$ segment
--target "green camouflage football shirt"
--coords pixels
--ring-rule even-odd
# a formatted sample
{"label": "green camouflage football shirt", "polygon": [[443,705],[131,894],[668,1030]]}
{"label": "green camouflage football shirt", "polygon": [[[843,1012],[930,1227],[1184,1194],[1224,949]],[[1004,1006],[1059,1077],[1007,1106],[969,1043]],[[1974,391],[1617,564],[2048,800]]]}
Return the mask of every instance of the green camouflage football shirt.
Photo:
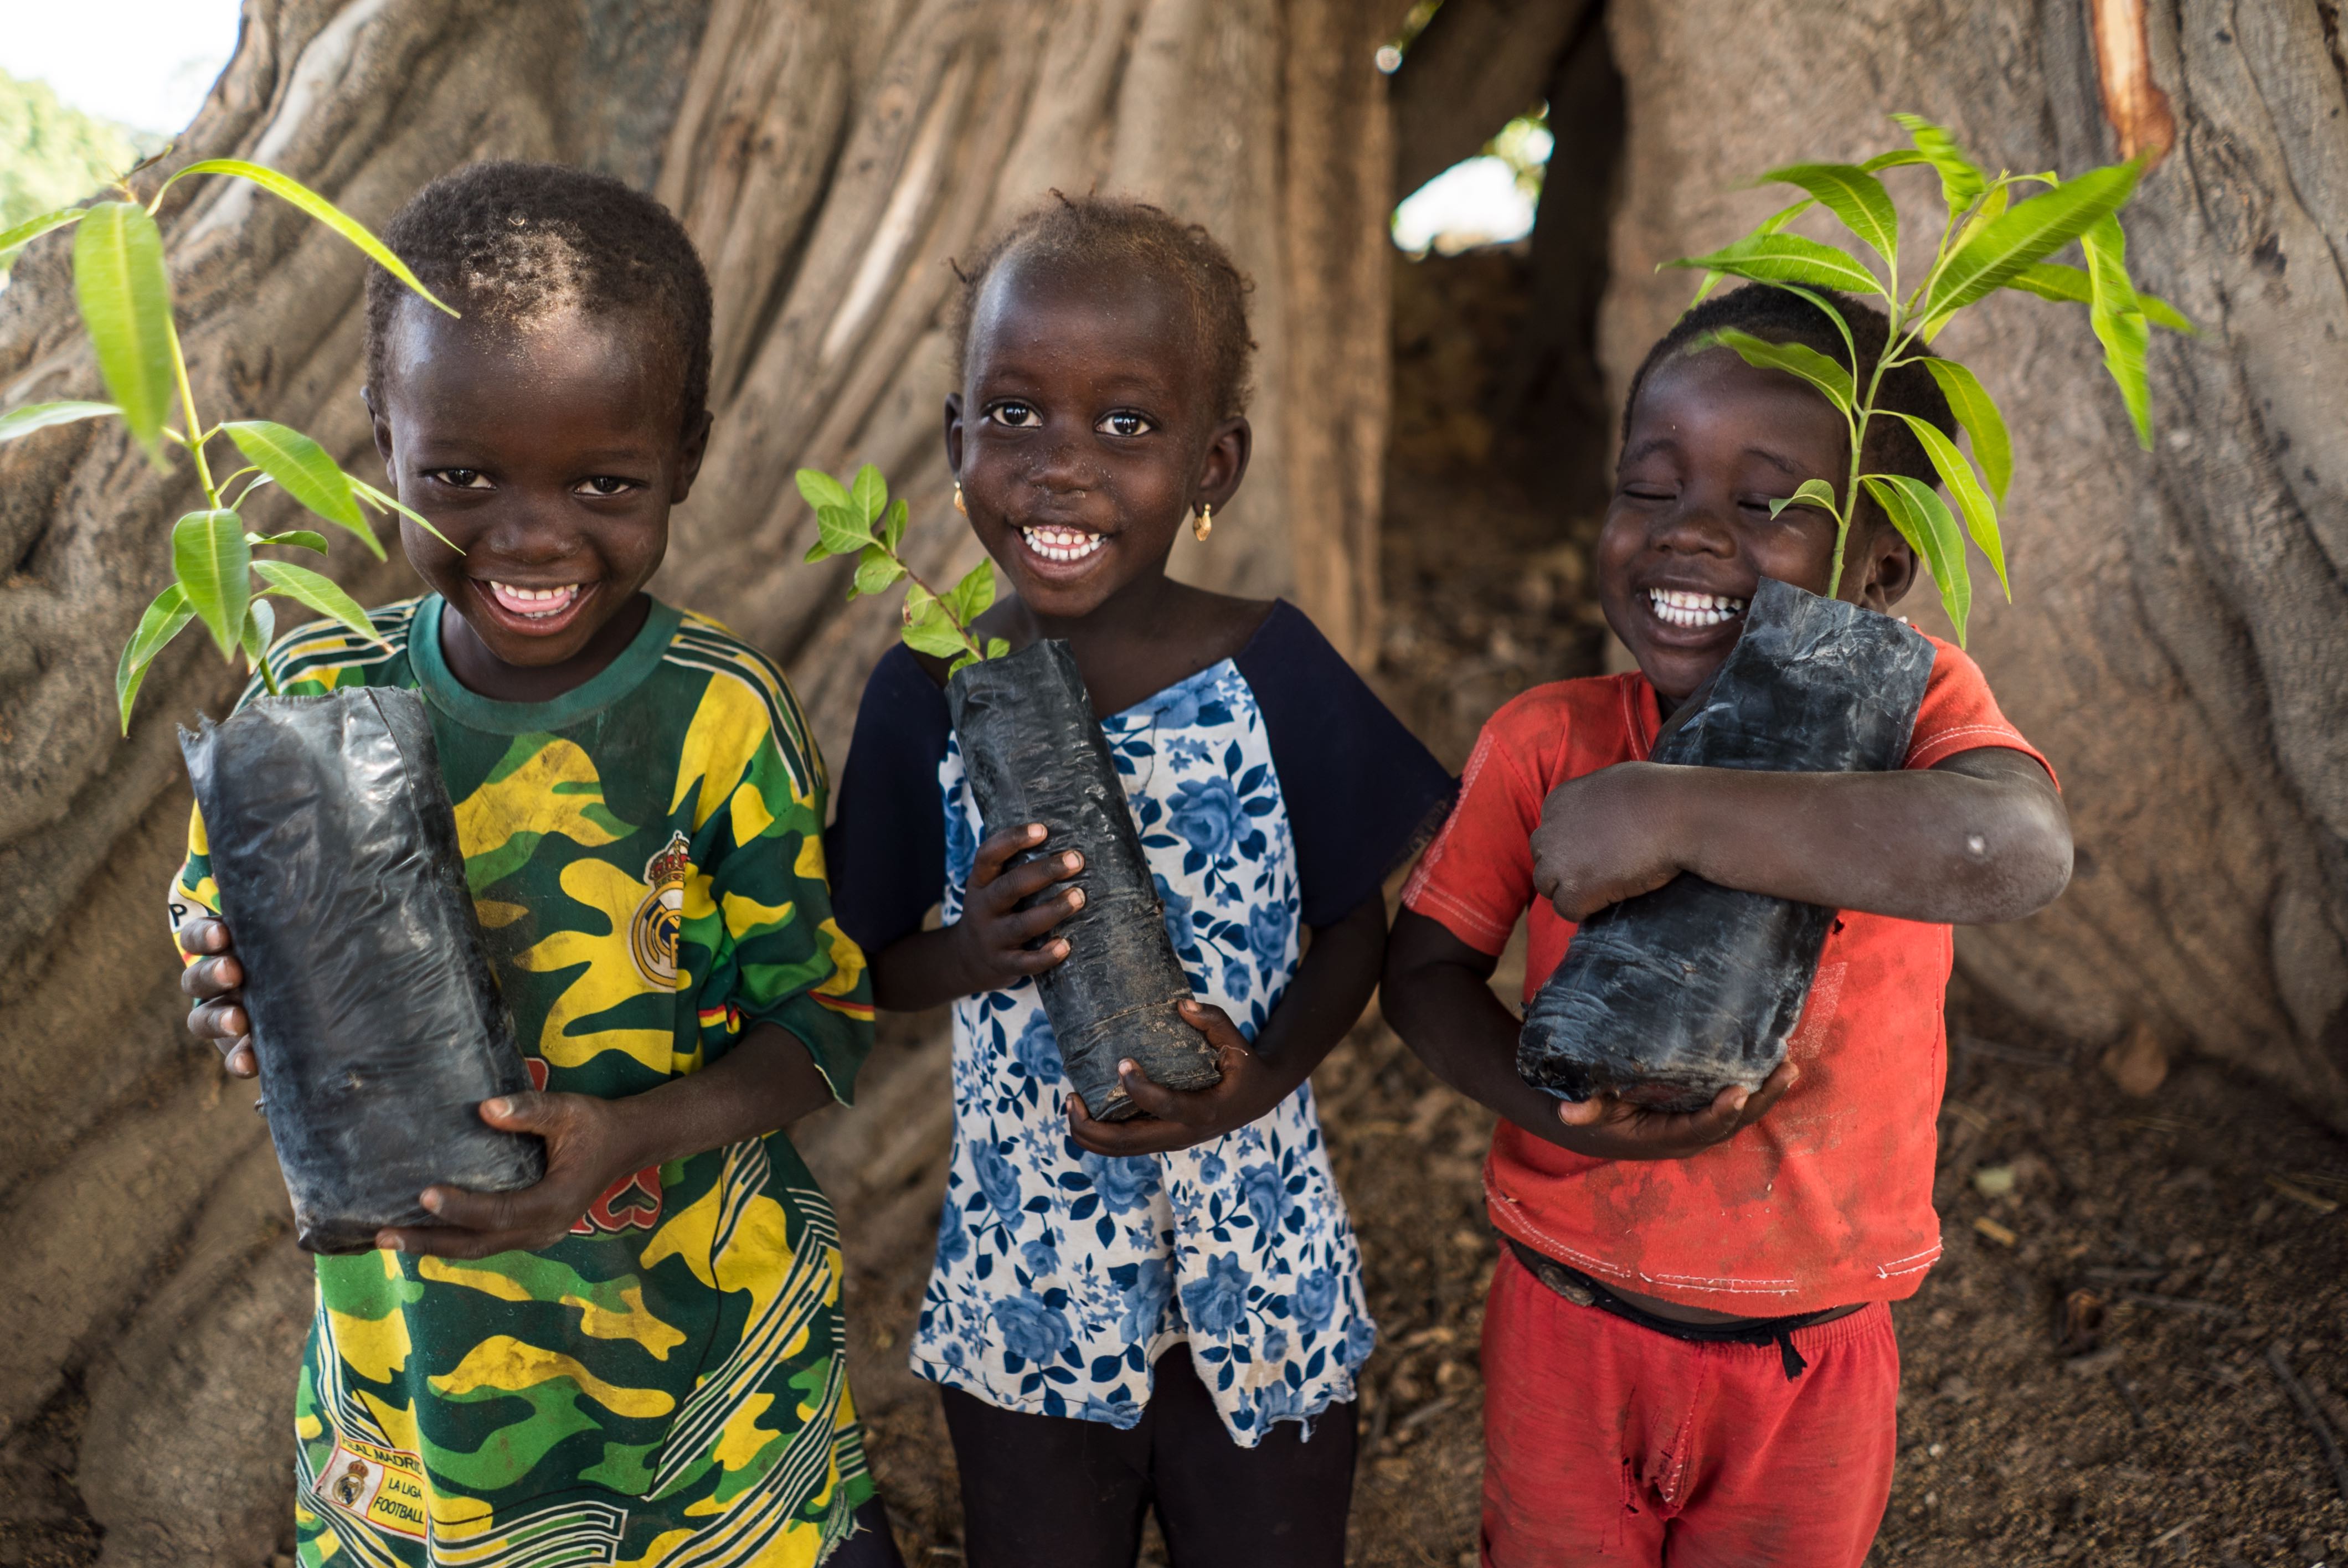
{"label": "green camouflage football shirt", "polygon": [[[819,1562],[872,1491],[841,1361],[840,1256],[833,1214],[787,1136],[778,1132],[636,1173],[613,1186],[554,1247],[469,1262],[381,1252],[317,1259],[317,1302],[297,1399],[297,1535],[304,1564],[809,1564]],[[794,694],[772,663],[712,622],[656,603],[644,630],[606,671],[556,701],[527,704],[490,702],[458,685],[442,659],[437,595],[372,612],[387,649],[324,624],[283,638],[269,657],[285,692],[314,695],[352,684],[416,688],[427,699],[472,893],[535,1081],[546,1089],[617,1099],[701,1069],[755,1021],[775,1022],[803,1042],[842,1102],[870,1044],[872,1011],[861,954],[832,920],[821,837],[828,784]],[[175,890],[173,917],[217,906],[200,817]]]}

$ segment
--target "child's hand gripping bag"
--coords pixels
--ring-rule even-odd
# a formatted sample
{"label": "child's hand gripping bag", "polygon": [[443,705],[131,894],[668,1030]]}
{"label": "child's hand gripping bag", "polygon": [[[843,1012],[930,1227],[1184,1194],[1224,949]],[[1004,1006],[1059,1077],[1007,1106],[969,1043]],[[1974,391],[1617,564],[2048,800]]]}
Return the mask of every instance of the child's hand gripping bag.
{"label": "child's hand gripping bag", "polygon": [[[1699,1110],[1732,1083],[1754,1091],[1784,1059],[1836,912],[1821,907],[1731,889],[1684,874],[1660,888],[1599,911],[1578,927],[1561,962],[1528,1009],[1517,1055],[1519,1073],[1532,1086],[1576,1102],[1604,1091],[1673,1112]],[[1935,655],[1931,642],[1900,620],[1766,579],[1752,598],[1740,640],[1718,671],[1665,724],[1650,755],[1657,763],[1795,772],[1888,771],[1901,766]]]}
{"label": "child's hand gripping bag", "polygon": [[541,1140],[490,1129],[478,1115],[483,1100],[532,1087],[477,922],[427,712],[419,696],[401,689],[359,688],[322,696],[256,697],[226,722],[180,737],[204,824],[220,905],[239,959],[267,1116],[304,1249],[327,1254],[369,1251],[381,1227],[436,1225],[417,1198],[435,1183],[495,1193],[532,1185],[544,1172]]}

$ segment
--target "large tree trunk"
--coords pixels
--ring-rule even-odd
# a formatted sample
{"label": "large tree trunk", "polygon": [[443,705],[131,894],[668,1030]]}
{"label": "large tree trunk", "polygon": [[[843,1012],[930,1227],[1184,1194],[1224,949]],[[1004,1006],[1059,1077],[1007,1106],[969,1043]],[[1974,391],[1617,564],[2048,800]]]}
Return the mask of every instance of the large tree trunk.
{"label": "large tree trunk", "polygon": [[[2074,884],[2055,907],[2026,922],[1959,934],[1965,979],[2028,1018],[2089,1042],[2137,1024],[2266,1075],[2337,1126],[2348,1127],[2348,292],[2339,245],[2348,228],[2348,126],[2334,5],[2314,0],[2153,7],[2150,59],[2175,108],[2178,140],[2129,210],[2131,270],[2201,325],[2198,339],[2157,334],[2151,358],[2158,442],[2139,453],[2082,311],[2005,293],[1951,327],[1939,346],[1978,369],[2016,436],[2008,526],[2015,601],[1976,604],[1972,643],[2009,714],[2050,754],[2063,778],[2080,847]],[[1689,279],[1652,268],[1735,238],[1781,198],[1741,187],[1761,169],[1802,157],[1854,157],[1899,143],[1886,113],[1907,108],[1948,124],[1989,165],[2075,172],[2120,153],[2101,108],[2085,0],[1613,0],[1609,30],[1628,93],[1628,138],[1601,347],[1617,396],[1645,349],[1687,300]]]}
{"label": "large tree trunk", "polygon": [[[939,436],[951,261],[1052,188],[1138,194],[1214,230],[1254,279],[1258,453],[1251,482],[1208,548],[1182,546],[1180,569],[1220,587],[1293,595],[1349,651],[1371,645],[1385,389],[1385,221],[1393,155],[1372,50],[1400,8],[1363,0],[660,0],[625,6],[489,0],[249,0],[239,50],[175,158],[242,155],[286,170],[376,224],[428,178],[480,157],[555,159],[608,169],[655,192],[683,217],[709,262],[716,292],[716,443],[656,589],[721,618],[786,661],[836,763],[864,673],[895,630],[885,606],[844,607],[841,570],[799,565],[811,526],[788,481],[794,466],[878,461],[913,504],[912,553],[942,570],[977,553],[952,511]],[[189,808],[172,722],[224,708],[234,679],[191,641],[159,662],[127,743],[110,720],[114,653],[166,575],[166,535],[194,487],[151,472],[114,429],[81,424],[0,450],[0,879],[17,891],[0,904],[0,1175],[18,1195],[1,1219],[0,1539],[103,1537],[109,1563],[259,1563],[285,1525],[293,1371],[309,1295],[258,1117],[184,1034],[159,909]],[[273,416],[313,432],[358,472],[374,466],[358,399],[362,262],[337,241],[238,185],[188,181],[162,213],[200,408]],[[814,1151],[866,1252],[910,1243],[927,1217],[905,1185],[942,1137],[943,1066],[936,1047],[876,1058],[860,1120],[818,1130]],[[98,392],[70,312],[66,243],[33,245],[0,302],[0,405]],[[364,600],[392,598],[413,580],[338,545],[333,569]]]}

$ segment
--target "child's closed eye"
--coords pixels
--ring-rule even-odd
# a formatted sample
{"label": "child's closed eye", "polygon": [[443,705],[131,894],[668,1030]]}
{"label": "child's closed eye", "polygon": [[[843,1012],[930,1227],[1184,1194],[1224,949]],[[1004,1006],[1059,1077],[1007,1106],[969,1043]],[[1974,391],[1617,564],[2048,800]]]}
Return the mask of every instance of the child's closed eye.
{"label": "child's closed eye", "polygon": [[1042,422],[1040,412],[1032,405],[1013,399],[989,405],[983,415],[989,421],[1011,428],[1039,428]]}
{"label": "child's closed eye", "polygon": [[1129,411],[1116,411],[1104,415],[1096,423],[1095,429],[1097,433],[1127,437],[1138,437],[1153,432],[1158,426],[1147,416]]}

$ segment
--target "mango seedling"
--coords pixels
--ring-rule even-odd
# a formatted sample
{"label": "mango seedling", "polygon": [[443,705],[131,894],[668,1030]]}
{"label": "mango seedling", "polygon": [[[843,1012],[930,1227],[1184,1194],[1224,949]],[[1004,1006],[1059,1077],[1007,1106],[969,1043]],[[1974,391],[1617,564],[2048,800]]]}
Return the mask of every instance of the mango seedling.
{"label": "mango seedling", "polygon": [[[319,443],[290,426],[260,418],[204,424],[199,416],[174,312],[157,212],[167,190],[182,179],[211,174],[242,179],[283,200],[342,236],[435,306],[453,315],[370,231],[307,188],[273,169],[238,159],[194,161],[165,179],[143,206],[123,179],[107,200],[37,216],[0,232],[0,256],[55,230],[73,226],[74,298],[110,401],[61,400],[0,410],[0,442],[18,439],[52,426],[98,417],[120,417],[158,469],[167,471],[166,442],[189,453],[205,505],[178,519],[171,535],[172,582],[150,603],[121,654],[116,681],[119,720],[125,733],[137,694],[155,657],[191,623],[201,622],[224,659],[242,658],[273,694],[277,686],[263,657],[276,627],[271,596],[288,600],[378,641],[362,607],[324,574],[288,562],[254,557],[256,548],[286,547],[326,553],[326,537],[310,528],[263,535],[247,530],[241,509],[255,490],[273,484],[316,518],[353,534],[380,560],[385,553],[361,511],[397,512],[438,535],[426,519],[386,493],[345,472]],[[216,478],[209,448],[224,436],[244,462]],[[180,423],[170,423],[175,398]]]}
{"label": "mango seedling", "polygon": [[[1766,170],[1761,182],[1791,184],[1807,194],[1724,250],[1663,264],[1704,271],[1692,306],[1727,276],[1786,290],[1807,300],[1835,323],[1849,357],[1845,364],[1801,343],[1774,343],[1729,328],[1707,336],[1758,368],[1784,371],[1811,384],[1844,415],[1849,430],[1849,466],[1842,487],[1814,477],[1772,507],[1813,506],[1830,514],[1837,527],[1829,582],[1838,587],[1848,534],[1863,495],[1877,503],[1929,568],[1962,645],[1973,597],[1964,541],[1970,536],[2012,598],[1999,517],[2013,475],[2012,442],[2002,414],[1975,374],[1962,364],[1924,352],[1959,312],[2004,289],[2085,305],[2142,447],[2151,447],[2152,423],[2146,355],[2151,326],[2188,333],[2194,327],[2168,303],[2135,287],[2127,273],[2119,215],[2147,166],[2144,157],[2064,179],[2051,172],[1988,176],[1947,129],[1912,114],[1894,114],[1912,143],[1853,164],[1806,161]],[[1944,216],[1931,261],[1921,279],[1902,288],[1900,213],[1880,173],[1902,166],[1929,166],[1937,173]],[[1971,461],[1939,426],[1879,403],[1887,372],[1920,361],[1936,380],[1971,446]],[[1880,416],[1904,419],[1931,460],[1949,498],[1911,476],[1864,471],[1868,429]],[[1862,369],[1847,322],[1819,289],[1877,299],[1890,317],[1886,349],[1872,366]],[[1874,254],[1872,262],[1851,249],[1785,231],[1787,224],[1814,207],[1823,207]],[[2075,241],[2082,248],[2085,268],[2048,260]]]}
{"label": "mango seedling", "polygon": [[901,579],[908,585],[902,612],[902,641],[917,651],[951,661],[950,674],[982,660],[1006,655],[1010,645],[999,637],[982,644],[969,628],[994,600],[992,563],[983,559],[943,595],[933,590],[905,564],[901,547],[908,518],[907,502],[889,497],[885,477],[869,462],[845,485],[820,470],[804,467],[796,472],[797,487],[819,519],[819,538],[803,558],[808,562],[853,554],[859,559],[849,599],[883,592]]}

